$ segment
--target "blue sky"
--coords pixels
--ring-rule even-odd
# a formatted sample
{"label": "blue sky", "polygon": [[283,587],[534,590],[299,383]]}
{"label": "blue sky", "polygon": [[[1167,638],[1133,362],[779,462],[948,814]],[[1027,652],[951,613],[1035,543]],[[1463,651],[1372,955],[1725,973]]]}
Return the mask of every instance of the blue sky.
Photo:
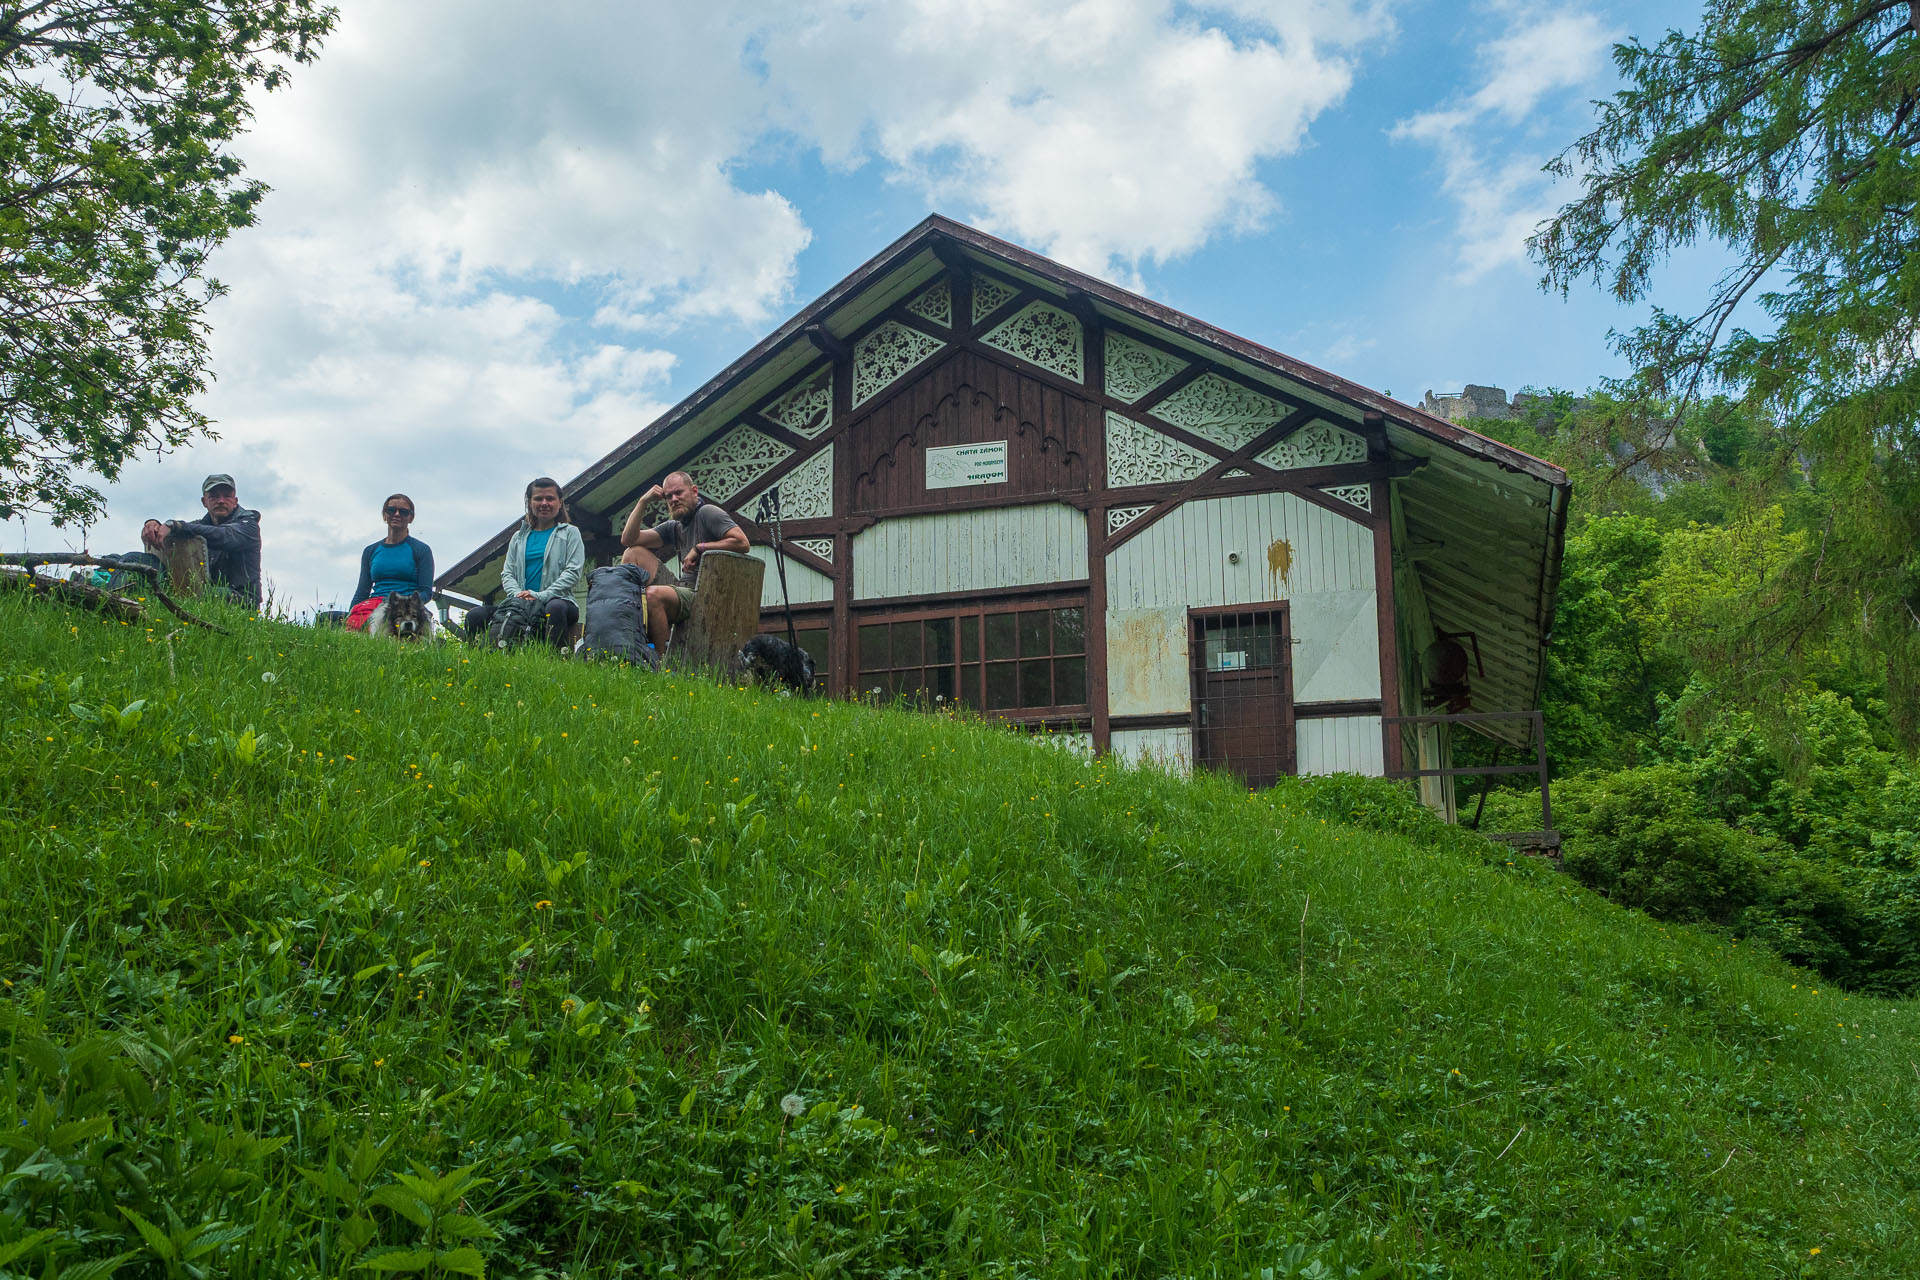
{"label": "blue sky", "polygon": [[[203,401],[223,438],[129,466],[87,542],[97,550],[131,548],[143,517],[193,514],[200,474],[230,470],[265,517],[268,577],[294,610],[345,602],[360,547],[380,535],[379,500],[398,489],[416,498],[419,533],[448,565],[513,516],[524,480],[543,470],[566,478],[631,434],[931,211],[963,220],[1406,401],[1474,382],[1582,390],[1617,370],[1605,334],[1639,318],[1587,287],[1566,300],[1541,293],[1520,242],[1565,196],[1538,168],[1589,126],[1592,100],[1613,87],[1610,42],[1633,33],[1651,41],[1676,15],[1647,3],[1369,3],[1364,0],[937,0],[663,3],[580,0],[531,12],[507,0],[341,0],[341,29],[287,90],[262,98],[241,155],[273,188],[258,222],[218,253],[214,269],[231,291],[212,309],[215,385]],[[78,545],[80,533],[14,524],[8,548]],[[1676,287],[1698,284],[1696,262],[1671,273]]]}

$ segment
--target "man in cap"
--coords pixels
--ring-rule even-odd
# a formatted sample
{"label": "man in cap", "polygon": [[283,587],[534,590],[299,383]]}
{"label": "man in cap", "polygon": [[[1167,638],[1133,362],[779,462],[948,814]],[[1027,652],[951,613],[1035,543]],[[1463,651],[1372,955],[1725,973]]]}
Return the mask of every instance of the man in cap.
{"label": "man in cap", "polygon": [[148,519],[142,529],[142,542],[157,553],[171,537],[199,537],[206,542],[209,579],[239,600],[258,606],[261,601],[261,541],[259,512],[240,507],[233,476],[222,473],[208,475],[203,482],[201,499],[206,516],[190,521]]}

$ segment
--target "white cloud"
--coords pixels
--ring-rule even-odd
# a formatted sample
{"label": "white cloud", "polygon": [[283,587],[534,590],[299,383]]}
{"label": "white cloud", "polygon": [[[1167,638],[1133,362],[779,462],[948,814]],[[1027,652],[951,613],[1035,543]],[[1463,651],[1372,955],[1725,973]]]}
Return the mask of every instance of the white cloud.
{"label": "white cloud", "polygon": [[1524,259],[1526,237],[1564,201],[1565,189],[1541,171],[1550,154],[1537,148],[1543,105],[1563,105],[1574,97],[1568,91],[1592,85],[1606,69],[1606,52],[1620,35],[1587,12],[1521,10],[1513,32],[1477,47],[1473,61],[1486,69],[1474,91],[1396,123],[1390,136],[1428,145],[1437,152],[1443,190],[1456,203],[1460,278],[1469,280]]}
{"label": "white cloud", "polygon": [[1311,120],[1340,100],[1352,82],[1351,49],[1390,32],[1379,9],[1341,4],[1228,3],[1182,6],[1151,0],[917,0],[877,8],[842,0],[813,7],[807,20],[769,30],[760,47],[767,75],[793,129],[817,141],[830,161],[852,167],[876,156],[929,199],[1075,266],[1112,275],[1193,252],[1219,232],[1254,230],[1271,214],[1277,200],[1255,173],[1259,162],[1299,150]]}

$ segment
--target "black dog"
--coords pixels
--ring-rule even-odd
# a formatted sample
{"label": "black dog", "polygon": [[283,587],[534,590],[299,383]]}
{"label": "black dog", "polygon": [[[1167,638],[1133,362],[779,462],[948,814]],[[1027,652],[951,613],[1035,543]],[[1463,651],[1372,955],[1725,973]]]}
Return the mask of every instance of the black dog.
{"label": "black dog", "polygon": [[815,691],[813,658],[803,650],[786,640],[771,634],[758,634],[750,639],[737,655],[737,665],[759,685],[768,686],[777,683],[802,696],[811,696]]}

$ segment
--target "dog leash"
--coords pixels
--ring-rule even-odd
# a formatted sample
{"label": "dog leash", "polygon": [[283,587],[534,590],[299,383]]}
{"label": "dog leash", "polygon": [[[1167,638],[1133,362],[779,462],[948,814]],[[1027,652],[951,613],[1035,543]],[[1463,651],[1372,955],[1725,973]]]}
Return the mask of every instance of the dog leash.
{"label": "dog leash", "polygon": [[792,614],[785,572],[779,487],[776,483],[757,502],[755,521],[771,529],[776,571],[781,587],[783,606],[785,610],[789,643],[797,650],[797,634]]}

